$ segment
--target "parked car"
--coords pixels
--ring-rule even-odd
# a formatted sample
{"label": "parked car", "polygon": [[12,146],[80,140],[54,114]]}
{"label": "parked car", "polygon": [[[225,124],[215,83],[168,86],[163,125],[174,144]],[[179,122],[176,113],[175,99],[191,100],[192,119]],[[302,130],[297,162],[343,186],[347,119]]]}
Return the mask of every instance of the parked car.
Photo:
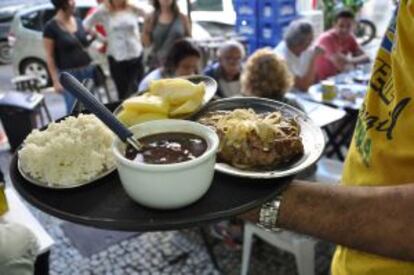
{"label": "parked car", "polygon": [[11,62],[10,45],[9,47],[8,40],[8,35],[13,18],[16,12],[24,6],[25,5],[19,4],[17,5],[13,5],[0,7],[0,63],[7,64]]}
{"label": "parked car", "polygon": [[[43,37],[42,33],[45,25],[54,15],[54,10],[52,5],[48,3],[33,5],[26,7],[15,15],[9,35],[9,42],[12,47],[12,60],[14,72],[17,75],[25,74],[26,75],[36,75],[40,80],[40,85],[43,87],[50,85],[51,83],[46,64],[46,57],[43,45]],[[84,19],[89,9],[96,6],[96,0],[76,0],[76,15]],[[209,33],[202,27],[198,24],[193,24],[193,36],[197,39],[206,39],[210,37]],[[91,46],[89,50],[93,60],[99,64],[106,64],[106,58],[99,52],[98,47]],[[137,1],[138,5],[148,11],[148,7],[141,1]]]}
{"label": "parked car", "polygon": [[[43,44],[43,30],[46,23],[54,16],[55,12],[54,7],[49,3],[27,6],[20,11],[15,15],[10,29],[9,38],[9,43],[12,48],[12,62],[14,71],[16,75],[24,74],[25,75],[34,75],[38,77],[42,87],[46,86],[50,84],[50,79],[46,63],[46,56]],[[77,16],[84,18],[90,8],[96,6],[96,0],[78,0],[76,3],[77,7],[76,12]],[[95,58],[100,55],[98,51],[90,48],[91,55]]]}

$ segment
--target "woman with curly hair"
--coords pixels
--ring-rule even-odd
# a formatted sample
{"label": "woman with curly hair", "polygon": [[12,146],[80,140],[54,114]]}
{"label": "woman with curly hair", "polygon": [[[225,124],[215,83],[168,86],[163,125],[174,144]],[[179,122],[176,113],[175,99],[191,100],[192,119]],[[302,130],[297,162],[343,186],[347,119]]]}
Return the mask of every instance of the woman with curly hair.
{"label": "woman with curly hair", "polygon": [[286,98],[285,95],[292,87],[294,82],[293,76],[290,72],[284,60],[273,52],[270,48],[263,48],[265,49],[260,49],[255,52],[248,58],[241,76],[241,90],[243,95],[261,97],[272,99],[286,103],[296,108],[303,109],[303,108],[299,103],[292,99]]}

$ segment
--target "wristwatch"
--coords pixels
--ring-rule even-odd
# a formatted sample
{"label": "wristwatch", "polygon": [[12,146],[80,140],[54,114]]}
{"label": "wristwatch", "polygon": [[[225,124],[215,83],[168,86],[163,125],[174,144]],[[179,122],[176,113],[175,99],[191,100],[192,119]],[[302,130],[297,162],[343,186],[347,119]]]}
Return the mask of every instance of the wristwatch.
{"label": "wristwatch", "polygon": [[278,196],[273,200],[262,205],[259,216],[259,221],[257,224],[258,228],[259,227],[267,231],[277,232],[282,230],[281,229],[277,227],[277,223],[280,206],[282,197]]}

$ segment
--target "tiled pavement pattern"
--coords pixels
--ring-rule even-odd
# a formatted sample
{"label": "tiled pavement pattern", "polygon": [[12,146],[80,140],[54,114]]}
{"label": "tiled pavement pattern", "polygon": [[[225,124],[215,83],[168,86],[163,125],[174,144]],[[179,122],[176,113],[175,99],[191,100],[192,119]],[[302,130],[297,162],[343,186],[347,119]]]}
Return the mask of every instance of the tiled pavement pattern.
{"label": "tiled pavement pattern", "polygon": [[[199,275],[210,274],[219,274],[212,264],[201,239],[196,230],[188,230],[147,233],[125,240],[87,258],[83,257],[73,246],[60,228],[62,221],[34,209],[35,214],[55,240],[57,244],[52,248],[50,261],[51,265],[51,275],[58,274],[112,274],[116,275],[127,274],[195,274]],[[250,274],[269,274],[292,275],[296,274],[296,267],[293,255],[279,250],[261,241],[256,241],[254,245],[250,265]],[[241,258],[241,251],[231,251],[223,243],[218,243],[213,250],[223,270],[222,274],[240,274]],[[323,242],[319,242],[316,248],[316,274],[328,275],[333,246]]]}

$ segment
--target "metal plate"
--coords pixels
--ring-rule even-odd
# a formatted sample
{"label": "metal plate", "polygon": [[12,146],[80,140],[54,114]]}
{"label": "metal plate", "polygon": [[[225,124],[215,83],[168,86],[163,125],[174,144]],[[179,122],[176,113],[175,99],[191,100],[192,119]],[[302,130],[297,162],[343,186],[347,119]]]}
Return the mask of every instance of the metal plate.
{"label": "metal plate", "polygon": [[[186,79],[190,81],[195,84],[198,84],[202,82],[205,84],[205,92],[202,103],[199,109],[194,112],[191,114],[183,116],[177,117],[178,118],[182,118],[184,119],[196,113],[201,109],[209,102],[212,100],[215,95],[216,94],[218,85],[216,81],[212,78],[208,76],[200,75],[190,75],[192,76],[188,76],[180,77],[181,78]],[[116,115],[120,113],[123,109],[122,104],[115,109],[113,113]],[[147,92],[149,91],[147,90],[143,90],[145,91],[139,91],[131,96],[131,97],[136,96],[138,96]]]}
{"label": "metal plate", "polygon": [[263,113],[279,111],[286,117],[295,117],[301,126],[301,136],[304,148],[304,153],[301,158],[288,165],[282,166],[274,170],[269,171],[247,170],[242,170],[225,163],[216,163],[215,170],[231,175],[241,177],[267,179],[284,177],[296,174],[314,164],[321,156],[323,152],[325,144],[324,136],[320,127],[317,126],[306,114],[299,110],[284,103],[268,99],[249,97],[235,98],[223,99],[212,102],[206,106],[191,119],[197,120],[208,113],[213,111],[228,110],[230,111],[239,108],[251,108],[257,113]]}
{"label": "metal plate", "polygon": [[38,179],[34,178],[23,170],[21,166],[20,160],[18,158],[17,163],[17,167],[19,172],[22,176],[23,178],[37,186],[53,189],[70,189],[79,187],[93,183],[98,180],[108,175],[113,172],[116,168],[115,164],[111,168],[101,172],[97,175],[94,177],[86,181],[81,182],[73,185],[68,186],[56,185],[52,185],[46,182],[44,182]]}

